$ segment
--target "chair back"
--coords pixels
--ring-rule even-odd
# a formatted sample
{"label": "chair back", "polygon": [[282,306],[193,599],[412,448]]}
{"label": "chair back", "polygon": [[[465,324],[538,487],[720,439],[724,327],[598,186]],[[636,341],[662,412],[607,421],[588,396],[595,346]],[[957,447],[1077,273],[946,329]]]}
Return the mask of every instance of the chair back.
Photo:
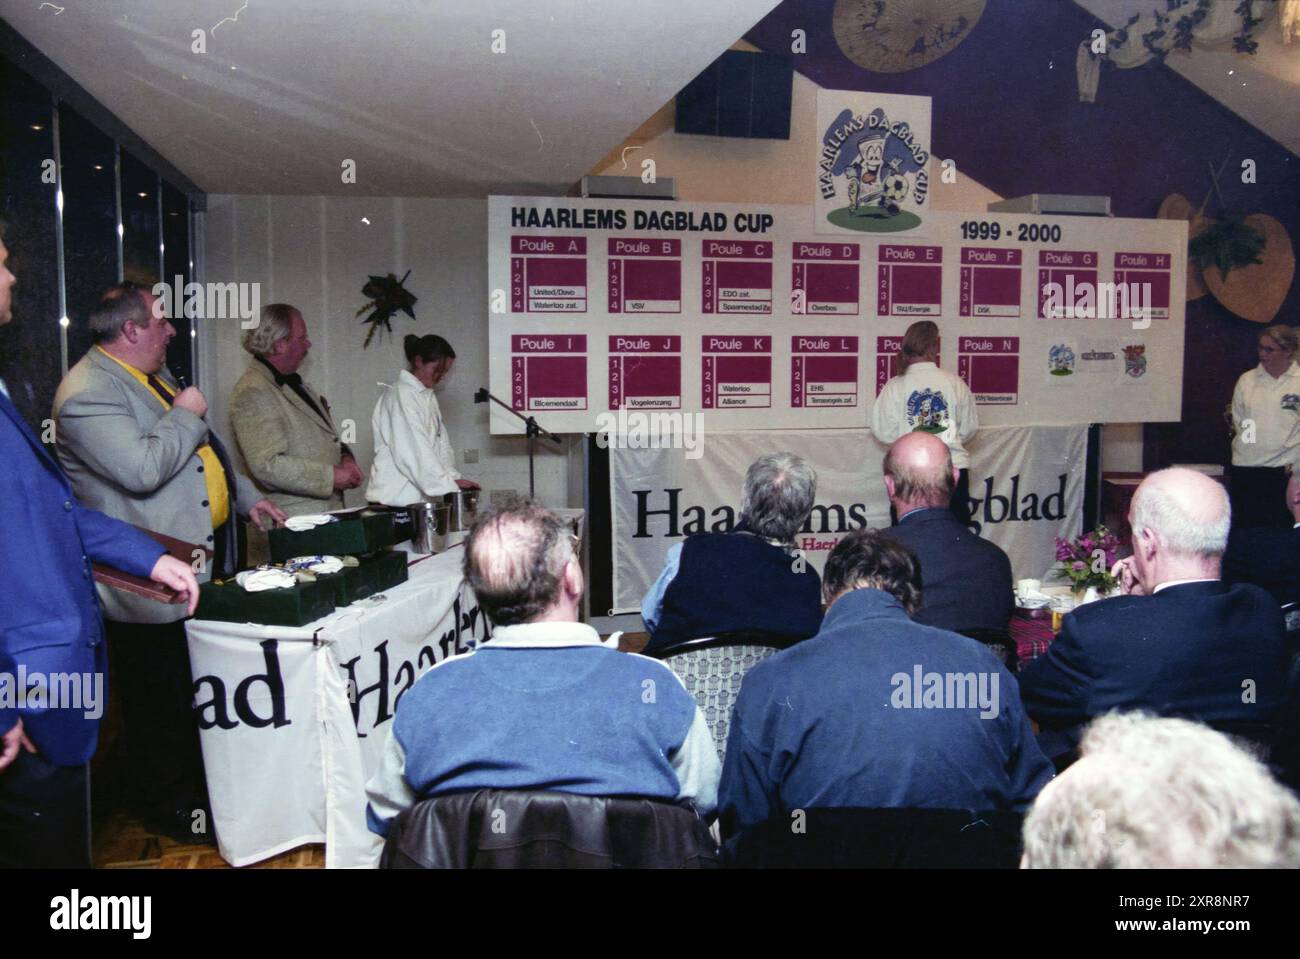
{"label": "chair back", "polygon": [[1007,629],[976,628],[959,631],[962,635],[975,640],[985,645],[994,653],[1007,669],[1014,674],[1018,672],[1020,663],[1016,642]]}
{"label": "chair back", "polygon": [[710,831],[693,806],[645,798],[591,796],[547,791],[483,789],[422,800],[401,814],[392,825],[380,860],[380,869],[641,868],[716,868],[719,864],[719,851]]}
{"label": "chair back", "polygon": [[1010,811],[985,812],[951,809],[901,808],[810,808],[774,818],[758,828],[747,831],[727,843],[725,865],[744,868],[1016,868],[1020,859],[1022,814]]}
{"label": "chair back", "polygon": [[744,676],[753,666],[798,641],[794,638],[771,633],[737,632],[681,642],[652,653],[676,673],[699,705],[714,739],[720,762],[724,760],[732,710],[740,691]]}

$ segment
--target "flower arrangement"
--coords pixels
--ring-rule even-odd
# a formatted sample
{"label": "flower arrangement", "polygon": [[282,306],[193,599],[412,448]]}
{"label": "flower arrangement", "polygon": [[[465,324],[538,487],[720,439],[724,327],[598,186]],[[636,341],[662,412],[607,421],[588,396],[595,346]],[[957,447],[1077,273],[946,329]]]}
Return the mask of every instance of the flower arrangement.
{"label": "flower arrangement", "polygon": [[1117,581],[1110,572],[1118,557],[1119,538],[1103,525],[1071,541],[1059,537],[1055,538],[1056,558],[1061,564],[1061,571],[1070,578],[1075,592],[1082,592],[1091,587],[1095,587],[1099,593],[1109,593],[1117,587]]}
{"label": "flower arrangement", "polygon": [[370,275],[361,293],[370,299],[355,313],[356,318],[369,311],[369,315],[362,321],[369,329],[363,342],[363,349],[367,348],[375,333],[381,329],[391,334],[391,321],[398,310],[405,312],[410,318],[415,319],[413,308],[418,298],[405,289],[404,283],[411,273],[410,269],[399,281],[393,272],[384,276]]}

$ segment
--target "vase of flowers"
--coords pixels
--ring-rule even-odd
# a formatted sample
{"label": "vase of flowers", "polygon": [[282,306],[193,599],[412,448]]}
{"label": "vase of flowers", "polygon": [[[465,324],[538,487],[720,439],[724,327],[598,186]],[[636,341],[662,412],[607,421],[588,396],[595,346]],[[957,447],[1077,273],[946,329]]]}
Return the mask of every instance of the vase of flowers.
{"label": "vase of flowers", "polygon": [[1119,546],[1119,538],[1103,525],[1072,540],[1056,538],[1056,558],[1060,564],[1061,571],[1071,580],[1076,606],[1100,597],[1108,595],[1117,590],[1117,582],[1110,572],[1117,559]]}

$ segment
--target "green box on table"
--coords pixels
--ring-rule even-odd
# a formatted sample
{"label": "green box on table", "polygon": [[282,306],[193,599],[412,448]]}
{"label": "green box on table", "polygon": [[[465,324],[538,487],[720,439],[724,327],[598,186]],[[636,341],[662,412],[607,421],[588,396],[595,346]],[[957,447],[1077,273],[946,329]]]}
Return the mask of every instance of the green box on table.
{"label": "green box on table", "polygon": [[301,626],[331,614],[335,609],[335,591],[330,585],[320,582],[299,583],[288,588],[248,592],[232,579],[221,584],[205,583],[201,585],[199,602],[195,615],[197,619],[279,626]]}
{"label": "green box on table", "polygon": [[376,594],[406,581],[408,577],[406,552],[387,550],[363,560],[355,567],[344,567],[339,573],[318,576],[318,581],[331,587],[336,607],[342,607]]}
{"label": "green box on table", "polygon": [[272,561],[278,563],[302,556],[325,555],[343,556],[367,554],[391,547],[395,542],[392,513],[384,512],[363,512],[344,516],[337,521],[297,532],[284,528],[274,528],[267,533]]}

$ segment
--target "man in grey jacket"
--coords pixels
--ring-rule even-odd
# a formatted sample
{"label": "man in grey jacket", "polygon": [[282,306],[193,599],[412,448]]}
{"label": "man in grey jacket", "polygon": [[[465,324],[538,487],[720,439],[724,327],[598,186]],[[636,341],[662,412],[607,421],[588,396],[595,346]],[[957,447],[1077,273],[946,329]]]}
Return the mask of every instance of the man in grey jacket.
{"label": "man in grey jacket", "polygon": [[[236,524],[241,513],[256,521],[282,521],[285,515],[234,470],[220,440],[203,420],[208,404],[197,387],[179,388],[165,367],[166,348],[175,331],[148,290],[125,283],[108,290],[89,318],[96,344],[67,374],[54,397],[55,438],[59,459],[81,502],[114,518],[212,550],[212,558],[196,549],[193,564],[199,581],[233,573],[237,560]],[[192,708],[192,679],[183,624],[185,610],[105,587],[99,587],[121,700],[137,810],[149,827],[175,838],[194,840],[194,811],[206,806],[197,730]]]}

